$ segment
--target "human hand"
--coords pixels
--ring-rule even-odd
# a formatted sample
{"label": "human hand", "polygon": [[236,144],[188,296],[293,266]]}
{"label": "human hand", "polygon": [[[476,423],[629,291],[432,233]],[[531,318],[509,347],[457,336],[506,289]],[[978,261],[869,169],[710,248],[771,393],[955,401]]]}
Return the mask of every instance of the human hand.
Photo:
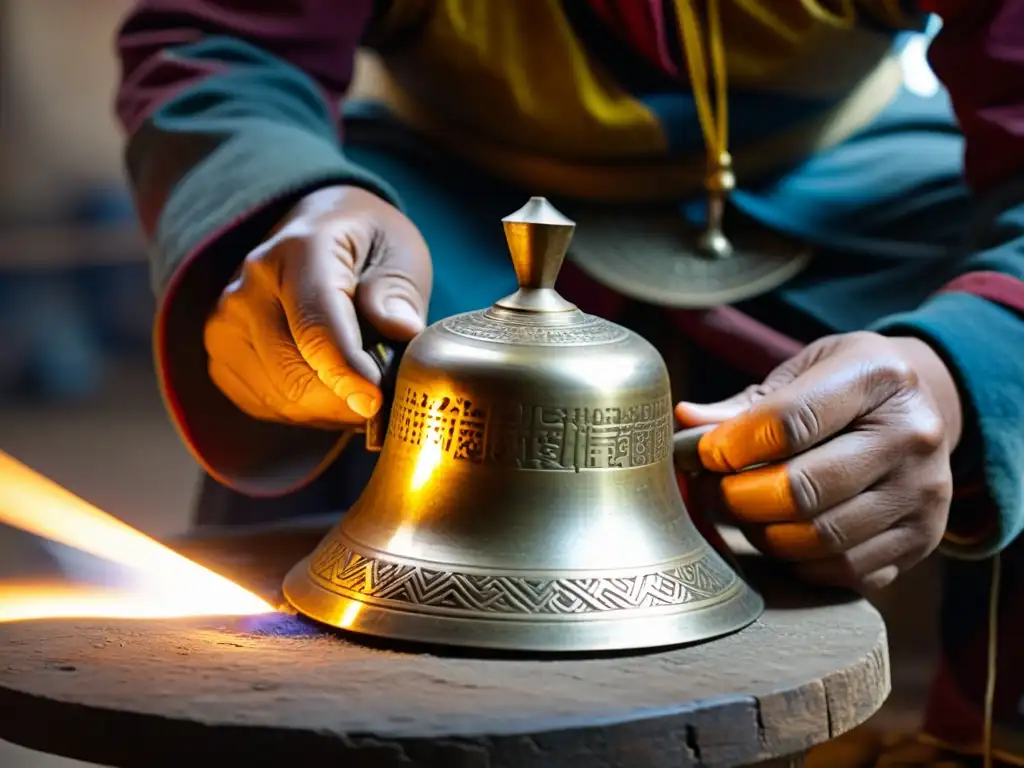
{"label": "human hand", "polygon": [[809,581],[857,589],[880,588],[929,554],[939,544],[946,526],[952,492],[950,454],[960,436],[962,418],[955,382],[938,355],[922,341],[860,332],[822,338],[776,369],[761,383],[724,402],[708,405],[678,403],[675,414],[683,427],[720,424],[699,439],[700,464],[711,472],[725,516],[740,527],[750,542],[764,554],[792,562],[798,573]]}
{"label": "human hand", "polygon": [[363,421],[375,414],[382,404],[379,369],[365,349],[357,317],[361,317],[385,337],[399,342],[408,340],[424,328],[432,282],[432,268],[427,246],[414,224],[398,210],[371,192],[355,187],[332,187],[309,194],[286,216],[265,242],[248,254],[237,278],[227,287],[204,329],[211,379],[234,404],[255,419],[337,430]]}

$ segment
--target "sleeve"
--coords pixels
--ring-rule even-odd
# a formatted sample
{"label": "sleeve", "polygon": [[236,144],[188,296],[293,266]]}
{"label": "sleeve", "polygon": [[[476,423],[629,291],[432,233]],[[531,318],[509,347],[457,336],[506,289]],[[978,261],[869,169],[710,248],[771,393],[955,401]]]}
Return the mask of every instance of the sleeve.
{"label": "sleeve", "polygon": [[1024,531],[1024,235],[1007,243],[975,254],[961,264],[961,272],[916,310],[882,319],[872,330],[888,335],[911,335],[926,341],[940,354],[958,384],[964,415],[964,432],[953,457],[954,495],[947,531],[941,549],[949,555],[965,559],[983,559],[1005,548]]}
{"label": "sleeve", "polygon": [[[939,352],[957,380],[964,409],[965,434],[954,456],[955,494],[943,549],[949,555],[967,559],[985,559],[1014,541],[1024,528],[1024,257],[1020,220],[1024,207],[1024,0],[917,0],[917,10],[938,15],[943,25],[929,48],[929,63],[948,92],[965,141],[964,174],[977,199],[972,230],[967,233],[967,254],[956,277],[917,310],[881,321],[875,330],[891,335],[906,334],[919,336]],[[1006,232],[1017,232],[1006,242]]]}
{"label": "sleeve", "polygon": [[314,189],[337,184],[358,184],[398,206],[396,196],[386,183],[345,159],[340,140],[339,103],[353,75],[355,50],[374,17],[374,0],[268,0],[262,3],[241,3],[230,0],[138,0],[123,23],[116,41],[123,72],[115,106],[127,137],[126,166],[140,222],[151,247],[152,277],[159,304],[154,331],[154,355],[162,393],[178,432],[203,468],[219,481],[249,495],[281,495],[309,481],[340,451],[341,434],[252,420],[224,397],[209,378],[202,326],[221,293],[246,255],[300,198]]}

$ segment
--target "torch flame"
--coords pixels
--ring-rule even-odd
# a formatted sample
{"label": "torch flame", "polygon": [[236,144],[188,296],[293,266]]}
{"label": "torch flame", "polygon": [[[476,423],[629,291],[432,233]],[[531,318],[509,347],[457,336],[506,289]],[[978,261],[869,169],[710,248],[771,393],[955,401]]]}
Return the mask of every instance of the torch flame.
{"label": "torch flame", "polygon": [[132,569],[140,578],[131,588],[120,589],[82,585],[16,581],[0,582],[0,622],[46,618],[162,618],[264,614],[274,610],[268,603],[242,587],[179,554],[114,517],[93,506],[4,453],[0,451],[0,522]]}

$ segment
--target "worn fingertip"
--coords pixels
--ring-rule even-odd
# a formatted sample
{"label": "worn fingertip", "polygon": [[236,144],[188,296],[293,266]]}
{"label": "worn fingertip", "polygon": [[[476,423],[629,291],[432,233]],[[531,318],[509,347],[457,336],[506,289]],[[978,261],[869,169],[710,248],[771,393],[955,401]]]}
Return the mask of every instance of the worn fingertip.
{"label": "worn fingertip", "polygon": [[686,427],[691,426],[687,418],[688,412],[687,404],[681,401],[674,406],[673,413],[678,424],[682,427]]}
{"label": "worn fingertip", "polygon": [[361,418],[370,418],[375,415],[382,405],[382,396],[377,387],[365,379],[350,374],[338,376],[330,387],[333,393],[344,402],[347,408]]}
{"label": "worn fingertip", "polygon": [[702,436],[698,444],[698,451],[701,463],[707,470],[723,474],[733,471],[731,466],[725,455],[725,442],[717,436],[720,428],[713,430]]}
{"label": "worn fingertip", "polygon": [[421,312],[408,301],[401,298],[390,298],[385,301],[384,310],[386,317],[393,323],[409,332],[410,336],[421,332],[425,327],[425,321]]}
{"label": "worn fingertip", "polygon": [[713,412],[706,406],[685,401],[679,401],[674,408],[674,414],[677,421],[681,427],[694,427],[716,422],[718,420],[713,418]]}
{"label": "worn fingertip", "polygon": [[372,395],[362,392],[356,392],[348,395],[345,399],[347,407],[355,413],[363,418],[369,419],[377,413],[381,405],[380,399]]}

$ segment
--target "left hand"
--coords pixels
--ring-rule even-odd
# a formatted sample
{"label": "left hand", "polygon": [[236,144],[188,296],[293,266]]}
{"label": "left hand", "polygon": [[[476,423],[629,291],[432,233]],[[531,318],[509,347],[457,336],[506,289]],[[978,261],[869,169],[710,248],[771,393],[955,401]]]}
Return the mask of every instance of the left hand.
{"label": "left hand", "polygon": [[675,414],[683,427],[721,423],[700,440],[701,464],[720,478],[720,496],[727,514],[763,554],[793,562],[799,574],[810,581],[862,590],[884,586],[929,554],[943,538],[952,494],[950,455],[960,436],[962,417],[955,382],[939,356],[925,343],[915,338],[889,338],[865,331],[822,338],[773,371],[765,381],[726,401],[710,405],[678,403]]}

